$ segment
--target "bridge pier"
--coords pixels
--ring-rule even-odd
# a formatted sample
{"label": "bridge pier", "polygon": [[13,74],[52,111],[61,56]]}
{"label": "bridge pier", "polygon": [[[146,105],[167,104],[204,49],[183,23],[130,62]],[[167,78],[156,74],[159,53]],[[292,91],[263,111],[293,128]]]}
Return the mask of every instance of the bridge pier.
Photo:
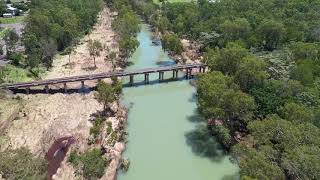
{"label": "bridge pier", "polygon": [[189,69],[187,67],[185,77],[187,79],[189,79]]}
{"label": "bridge pier", "polygon": [[178,79],[178,70],[173,70],[173,79]]}
{"label": "bridge pier", "polygon": [[189,79],[190,79],[192,75],[192,69],[191,68],[187,68],[186,71],[186,77],[184,78]]}
{"label": "bridge pier", "polygon": [[49,91],[49,86],[47,85],[45,85],[45,91],[48,95]]}
{"label": "bridge pier", "polygon": [[81,81],[81,89],[84,89],[85,88],[85,84],[84,81]]}
{"label": "bridge pier", "polygon": [[30,87],[28,87],[24,90],[26,90],[26,94],[30,94]]}
{"label": "bridge pier", "polygon": [[68,84],[64,83],[64,92],[67,93],[67,85]]}
{"label": "bridge pier", "polygon": [[134,75],[130,75],[130,85],[133,86],[134,82]]}
{"label": "bridge pier", "polygon": [[145,77],[145,81],[144,79],[145,83],[145,84],[149,84],[149,73],[145,73],[144,75]]}
{"label": "bridge pier", "polygon": [[159,73],[159,81],[163,81],[164,79],[164,73],[165,72],[161,71]]}

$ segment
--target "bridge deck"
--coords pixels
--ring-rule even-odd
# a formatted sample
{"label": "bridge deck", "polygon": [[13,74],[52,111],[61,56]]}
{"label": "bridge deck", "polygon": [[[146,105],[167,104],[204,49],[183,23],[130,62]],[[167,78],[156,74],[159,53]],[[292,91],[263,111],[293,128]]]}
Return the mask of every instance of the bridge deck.
{"label": "bridge deck", "polygon": [[142,69],[138,70],[128,71],[119,71],[115,72],[103,73],[89,75],[75,76],[59,78],[43,80],[29,82],[21,83],[8,84],[0,85],[0,88],[6,89],[10,89],[27,88],[38,86],[43,86],[57,84],[67,83],[72,82],[76,82],[90,80],[95,80],[99,79],[110,78],[114,76],[119,77],[134,75],[150,73],[164,72],[167,71],[179,70],[193,68],[197,68],[204,67],[204,65],[202,64],[189,64],[185,65],[180,65],[168,66],[153,68]]}

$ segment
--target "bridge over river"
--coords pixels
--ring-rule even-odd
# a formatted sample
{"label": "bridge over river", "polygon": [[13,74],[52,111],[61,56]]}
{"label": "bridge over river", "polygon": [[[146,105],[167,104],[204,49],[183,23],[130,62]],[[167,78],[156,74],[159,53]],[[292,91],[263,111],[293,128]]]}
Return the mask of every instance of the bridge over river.
{"label": "bridge over river", "polygon": [[186,79],[190,79],[192,77],[192,73],[193,69],[198,69],[198,72],[205,72],[206,66],[203,64],[188,64],[186,65],[181,65],[167,66],[152,68],[142,69],[130,71],[120,71],[104,73],[95,74],[78,76],[74,76],[61,78],[42,80],[27,82],[10,84],[6,84],[0,85],[0,89],[5,89],[14,91],[21,90],[25,90],[26,93],[29,94],[30,88],[44,86],[45,93],[49,93],[49,85],[63,84],[64,93],[68,91],[67,83],[77,82],[81,82],[81,86],[83,89],[85,85],[85,81],[94,80],[100,80],[113,77],[124,77],[128,76],[130,80],[128,84],[133,85],[134,83],[134,76],[144,74],[144,83],[147,84],[149,83],[149,73],[159,73],[159,81],[164,81],[164,72],[172,71],[173,75],[172,74],[172,79],[178,79],[178,72],[182,70],[186,71],[185,75]]}

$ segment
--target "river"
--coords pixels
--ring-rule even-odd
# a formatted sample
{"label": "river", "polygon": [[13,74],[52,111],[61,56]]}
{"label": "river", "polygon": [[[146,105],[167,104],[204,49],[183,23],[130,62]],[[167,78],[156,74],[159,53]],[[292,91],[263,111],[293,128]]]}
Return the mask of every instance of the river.
{"label": "river", "polygon": [[[224,152],[214,138],[209,136],[204,121],[197,114],[196,109],[195,88],[186,80],[156,84],[144,86],[137,86],[124,89],[123,103],[130,108],[128,116],[128,125],[127,130],[129,134],[127,146],[124,156],[130,160],[131,164],[128,173],[119,172],[118,179],[123,180],[198,180],[233,179],[238,176],[238,167],[230,161],[228,156]],[[153,67],[164,65],[174,64],[174,61],[170,59],[160,46],[153,46],[151,42],[151,34],[147,25],[141,24],[142,30],[138,35],[138,40],[140,45],[130,60],[133,64],[126,69],[129,70]],[[156,80],[158,75],[150,75],[150,80]],[[135,81],[143,81],[143,76],[135,78]],[[172,77],[172,73],[167,72],[164,77]],[[178,75],[183,76],[182,71]]]}

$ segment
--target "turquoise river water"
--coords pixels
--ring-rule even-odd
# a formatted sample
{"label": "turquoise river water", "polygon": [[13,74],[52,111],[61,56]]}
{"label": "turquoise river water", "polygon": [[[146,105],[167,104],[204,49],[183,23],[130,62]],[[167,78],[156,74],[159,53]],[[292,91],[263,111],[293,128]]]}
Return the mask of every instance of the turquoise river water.
{"label": "turquoise river water", "polygon": [[[123,102],[130,108],[128,118],[128,139],[127,148],[124,155],[131,162],[129,170],[127,173],[119,172],[118,179],[123,180],[204,180],[233,179],[237,177],[238,171],[238,167],[230,161],[214,138],[210,137],[207,132],[206,126],[196,112],[195,88],[186,80],[172,82],[137,86],[128,88],[124,88],[124,95]],[[174,61],[170,59],[160,46],[153,46],[151,42],[151,33],[146,25],[141,25],[142,29],[138,36],[140,45],[134,54],[131,59],[133,65],[128,67],[127,70],[138,69],[174,64]],[[158,74],[150,75],[150,80],[157,80]],[[135,77],[135,81],[142,81],[144,77]],[[171,77],[173,73],[167,72],[164,77]],[[183,76],[181,71],[179,76]]]}

